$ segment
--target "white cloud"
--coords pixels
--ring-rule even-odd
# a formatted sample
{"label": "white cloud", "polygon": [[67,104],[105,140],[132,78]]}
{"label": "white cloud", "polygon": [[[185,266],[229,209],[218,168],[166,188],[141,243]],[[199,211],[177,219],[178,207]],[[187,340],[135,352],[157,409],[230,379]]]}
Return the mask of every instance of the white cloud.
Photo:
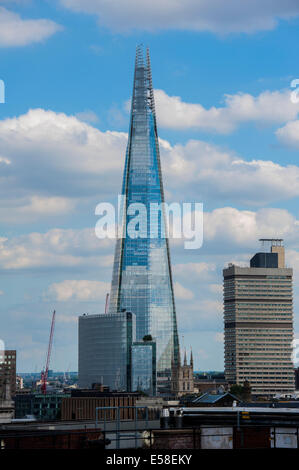
{"label": "white cloud", "polygon": [[205,297],[203,292],[201,292],[201,296],[198,296],[195,301],[192,301],[192,303],[184,304],[183,308],[177,309],[178,320],[179,330],[182,329],[185,331],[190,330],[202,329],[203,330],[213,327],[219,329],[219,324],[222,320],[223,311],[223,307],[222,300],[217,300]]}
{"label": "white cloud", "polygon": [[[99,240],[95,235],[94,229],[87,229],[76,230],[55,228],[45,233],[36,232],[14,237],[9,239],[5,237],[0,238],[0,268],[6,270],[14,270],[48,268],[54,267],[67,268],[94,267],[112,268],[115,239],[107,239]],[[282,209],[262,209],[255,212],[235,209],[231,207],[223,207],[204,214],[204,238],[203,251],[207,244],[218,249],[224,245],[235,253],[240,251],[240,247],[248,249],[254,247],[258,238],[263,237],[276,237],[286,239],[288,248],[298,248],[299,221],[287,211]],[[194,262],[174,264],[174,274],[179,279],[211,281],[216,268],[215,263]],[[178,298],[191,298],[190,291],[177,282],[176,291]]]}
{"label": "white cloud", "polygon": [[39,109],[34,109],[21,116],[0,121],[0,139],[1,151],[0,164],[1,170],[0,201],[0,213],[2,221],[15,222],[23,222],[24,218],[28,220],[35,219],[37,215],[46,216],[70,212],[78,202],[84,203],[84,198],[100,196],[109,193],[118,194],[121,183],[121,171],[123,166],[127,134],[108,131],[104,133],[81,121],[76,117]]}
{"label": "white cloud", "polygon": [[[114,198],[119,193],[121,185],[121,175],[124,163],[127,134],[120,132],[103,132],[80,120],[76,117],[35,108],[20,116],[0,121],[1,170],[0,185],[0,212],[1,220],[11,223],[20,223],[46,217],[71,213],[87,204],[90,216],[92,216],[96,203]],[[270,161],[256,160],[246,161],[230,152],[200,140],[190,140],[184,145],[177,144],[173,146],[166,140],[160,139],[161,160],[168,200],[190,199],[205,203],[205,200],[221,201],[230,204],[237,198],[240,203],[262,205],[299,196],[299,167],[294,165],[283,166]]]}
{"label": "white cloud", "polygon": [[219,343],[223,343],[224,341],[224,333],[220,332],[218,332],[214,337],[215,341]]}
{"label": "white cloud", "polygon": [[43,198],[41,197],[33,196],[30,201],[29,205],[22,208],[23,211],[27,212],[33,212],[39,214],[44,214],[42,213],[51,214],[64,213],[72,209],[72,201],[69,201],[64,198],[56,197]]}
{"label": "white cloud", "polygon": [[192,277],[192,279],[209,279],[211,272],[214,272],[217,266],[213,263],[200,262],[202,263],[189,263],[173,264],[173,271],[176,277],[183,277],[188,278]]}
{"label": "white cloud", "polygon": [[4,295],[4,291],[0,290],[0,295]]}
{"label": "white cloud", "polygon": [[222,294],[223,290],[222,284],[211,284],[207,287],[209,287],[210,292],[217,294],[217,295]]}
{"label": "white cloud", "polygon": [[256,242],[259,238],[285,238],[291,243],[296,243],[299,233],[299,221],[285,209],[261,209],[256,212],[250,211],[240,210],[230,207],[226,207],[213,210],[212,212],[204,214],[204,240],[227,246],[236,245],[246,247],[255,246]]}
{"label": "white cloud", "polygon": [[5,8],[0,6],[0,47],[17,46],[25,46],[29,44],[43,41],[62,29],[62,27],[53,21],[46,19],[22,19],[18,14],[8,10]]}
{"label": "white cloud", "polygon": [[278,138],[284,145],[298,149],[299,147],[299,120],[296,120],[289,122],[284,126],[276,131],[276,135]]}
{"label": "white cloud", "polygon": [[246,93],[238,93],[234,95],[225,95],[224,99],[225,107],[212,107],[206,110],[200,103],[187,103],[177,96],[169,96],[162,90],[155,90],[155,97],[157,108],[157,113],[158,123],[160,127],[185,130],[193,128],[225,134],[231,132],[241,124],[247,122],[261,123],[262,125],[269,124],[278,124],[286,122],[295,118],[299,111],[299,104],[294,104],[291,100],[290,95],[291,91],[265,91],[256,97]]}
{"label": "white cloud", "polygon": [[54,283],[50,285],[47,292],[47,296],[55,300],[60,301],[68,301],[72,300],[81,301],[87,301],[102,300],[106,293],[110,291],[110,283],[98,281],[82,280],[65,280],[59,283]]}
{"label": "white cloud", "polygon": [[295,197],[299,195],[299,166],[291,165],[283,166],[272,161],[256,160],[246,161],[230,152],[222,150],[214,145],[198,140],[190,140],[185,145],[177,144],[172,147],[161,144],[161,154],[164,161],[164,174],[167,188],[173,197],[173,190],[176,196],[183,193],[185,198],[192,197],[196,194],[196,200],[200,202],[198,198],[202,197],[201,202],[205,203],[205,198],[210,200],[215,199],[228,201],[237,199],[240,203],[262,205]]}
{"label": "white cloud", "polygon": [[0,164],[10,165],[11,163],[12,162],[8,159],[4,157],[1,157],[0,155]]}
{"label": "white cloud", "polygon": [[99,24],[120,32],[131,30],[147,30],[147,31],[168,29],[202,31],[209,31],[216,34],[245,32],[250,33],[262,30],[272,30],[276,25],[279,18],[286,19],[297,17],[299,13],[299,6],[297,0],[289,0],[285,2],[278,0],[244,0],[240,1],[236,0],[201,0],[166,0],[162,2],[158,0],[123,0],[116,5],[114,1],[98,0],[60,0],[63,5],[75,11],[98,15]]}
{"label": "white cloud", "polygon": [[123,159],[123,154],[119,155],[119,151],[124,151],[127,137],[125,133],[109,131],[104,133],[81,121],[74,116],[68,116],[63,113],[57,113],[40,109],[34,109],[21,116],[0,121],[0,135],[2,156],[20,165],[25,166],[31,154],[32,164],[40,166],[47,164],[49,170],[58,168],[63,171],[68,171],[78,175],[95,173],[99,175],[104,171],[115,170]]}
{"label": "white cloud", "polygon": [[189,289],[186,288],[178,282],[176,282],[175,281],[174,286],[175,297],[179,299],[185,300],[189,300],[193,298],[194,296],[193,292]]}
{"label": "white cloud", "polygon": [[[298,282],[299,278],[299,251],[297,251],[294,249],[290,249],[286,250],[286,265],[293,268],[295,273],[295,279],[296,283]],[[297,289],[296,290],[295,288],[294,295],[297,295]]]}
{"label": "white cloud", "polygon": [[86,111],[79,112],[75,115],[79,120],[88,123],[98,123],[99,121],[99,119],[96,113],[91,110],[84,110]]}
{"label": "white cloud", "polygon": [[[283,238],[288,249],[299,249],[299,220],[293,215],[285,209],[271,208],[264,208],[256,211],[242,210],[232,207],[221,207],[208,212],[204,212],[203,219],[203,244],[200,252],[204,254],[224,255],[221,262],[234,261],[231,257],[237,254],[238,258],[238,262],[244,262],[244,256],[248,265],[249,253],[256,247],[257,241],[261,238]],[[213,263],[206,263],[207,267],[204,268],[205,263],[192,263],[188,262],[185,264],[174,265],[174,274],[178,277],[187,277],[190,283],[194,282],[198,279],[209,281],[213,278],[213,271],[217,266]],[[186,252],[183,248],[183,240],[180,240],[181,244],[174,248],[181,255]],[[209,290],[214,289],[215,294],[218,286],[209,287]],[[230,259],[225,258],[225,252],[229,254]]]}
{"label": "white cloud", "polygon": [[0,238],[0,268],[6,270],[12,270],[33,269],[57,267],[64,268],[95,267],[112,267],[113,255],[107,252],[107,246],[112,252],[113,240],[98,240],[95,235],[93,229],[71,230],[57,229],[53,229],[45,233],[32,233],[8,239],[4,237]]}
{"label": "white cloud", "polygon": [[52,197],[33,196],[26,198],[12,199],[9,201],[0,201],[0,218],[1,220],[11,224],[27,223],[36,220],[40,220],[41,217],[45,217],[58,216],[66,214],[70,214],[73,210],[75,205],[75,201],[61,197]]}

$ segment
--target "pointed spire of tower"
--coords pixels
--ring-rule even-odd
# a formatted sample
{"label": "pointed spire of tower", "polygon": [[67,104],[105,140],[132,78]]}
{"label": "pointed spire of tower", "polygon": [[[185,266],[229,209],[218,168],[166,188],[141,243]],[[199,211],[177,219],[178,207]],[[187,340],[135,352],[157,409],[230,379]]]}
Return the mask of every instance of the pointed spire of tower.
{"label": "pointed spire of tower", "polygon": [[193,370],[193,354],[192,349],[191,347],[190,361],[190,365],[192,368]]}
{"label": "pointed spire of tower", "polygon": [[177,367],[179,360],[179,346],[171,266],[168,238],[162,235],[166,232],[166,215],[161,209],[161,217],[157,217],[159,226],[155,228],[157,236],[152,237],[149,231],[146,214],[150,214],[151,203],[163,208],[164,196],[154,98],[149,51],[144,54],[143,46],[139,45],[136,50],[135,67],[130,122],[122,191],[127,209],[132,204],[144,205],[145,211],[140,216],[139,230],[135,225],[133,237],[128,228],[133,217],[126,209],[123,218],[122,235],[116,242],[109,308],[109,313],[114,314],[125,309],[136,315],[136,339],[140,340],[146,335],[152,335],[156,343],[157,359],[157,370],[159,374],[158,389],[163,389],[173,362]]}
{"label": "pointed spire of tower", "polygon": [[187,358],[186,349],[185,347],[184,354],[184,366],[188,365],[187,364]]}

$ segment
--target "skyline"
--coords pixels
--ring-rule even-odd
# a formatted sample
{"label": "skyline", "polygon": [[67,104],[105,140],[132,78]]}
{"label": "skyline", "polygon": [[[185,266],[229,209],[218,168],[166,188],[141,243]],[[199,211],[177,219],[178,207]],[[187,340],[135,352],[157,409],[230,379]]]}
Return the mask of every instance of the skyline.
{"label": "skyline", "polygon": [[[18,371],[41,370],[46,354],[52,309],[58,310],[51,369],[77,370],[77,317],[84,313],[103,313],[106,293],[110,291],[114,246],[114,240],[98,240],[94,234],[96,204],[103,201],[115,202],[121,183],[127,134],[135,45],[141,41],[150,47],[166,201],[203,201],[205,214],[203,247],[195,252],[186,250],[177,242],[170,245],[181,348],[193,346],[195,370],[223,370],[223,352],[222,268],[230,261],[243,262],[258,250],[258,239],[262,237],[280,237],[285,239],[287,265],[294,268],[295,337],[299,337],[297,281],[299,268],[298,219],[299,171],[297,155],[299,144],[299,104],[291,102],[291,80],[299,78],[295,57],[295,47],[299,24],[299,8],[294,1],[285,6],[272,1],[272,11],[254,2],[246,2],[237,10],[233,1],[228,2],[228,16],[234,7],[239,31],[234,31],[226,15],[221,19],[218,2],[211,1],[205,25],[196,23],[194,18],[200,18],[197,2],[189,1],[183,16],[168,5],[168,19],[159,22],[156,18],[162,17],[158,2],[153,3],[153,17],[148,18],[145,1],[136,10],[128,30],[124,31],[119,20],[124,10],[112,16],[109,5],[104,11],[101,0],[96,2],[64,1],[57,2],[0,2],[0,25],[6,25],[0,33],[0,77],[5,83],[5,103],[0,103],[0,147],[1,195],[0,270],[1,336],[7,347],[18,351]],[[35,21],[35,27],[27,31],[27,20]],[[131,27],[134,21],[140,25],[139,31]],[[129,11],[134,2],[125,1]]]}

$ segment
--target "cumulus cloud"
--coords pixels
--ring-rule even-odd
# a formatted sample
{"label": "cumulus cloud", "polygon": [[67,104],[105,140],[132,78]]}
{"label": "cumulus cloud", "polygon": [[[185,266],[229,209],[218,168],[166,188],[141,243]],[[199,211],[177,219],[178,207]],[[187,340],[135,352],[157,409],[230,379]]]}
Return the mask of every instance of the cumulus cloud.
{"label": "cumulus cloud", "polygon": [[213,298],[206,298],[202,293],[201,298],[199,295],[196,300],[191,303],[185,304],[183,308],[178,309],[178,318],[179,330],[181,327],[185,331],[191,330],[215,328],[219,329],[220,323],[222,321],[223,307],[222,299],[216,300]]}
{"label": "cumulus cloud", "polygon": [[59,267],[59,268],[104,267],[111,268],[113,260],[113,254],[106,251],[107,247],[112,250],[113,245],[111,240],[99,240],[95,237],[94,230],[90,229],[75,230],[67,229],[53,229],[45,233],[32,233],[15,237],[9,239],[5,237],[0,238],[0,268],[6,270],[12,270],[33,269]]}
{"label": "cumulus cloud", "polygon": [[189,289],[184,287],[183,285],[178,282],[175,282],[174,285],[174,290],[176,298],[184,300],[188,300],[193,298],[194,296],[193,292]]}
{"label": "cumulus cloud", "polygon": [[209,290],[213,293],[218,294],[216,295],[222,294],[223,290],[222,284],[210,284],[209,286]]}
{"label": "cumulus cloud", "polygon": [[[222,262],[233,261],[237,259],[232,259],[226,260],[225,253],[236,254],[238,255],[237,263],[245,262],[241,257],[245,257],[247,265],[250,254],[260,238],[281,238],[285,239],[288,249],[292,248],[299,249],[299,220],[293,215],[285,209],[273,208],[264,208],[256,211],[242,210],[232,207],[222,207],[209,211],[205,211],[203,215],[203,245],[196,253],[219,255],[224,255]],[[202,264],[188,262],[185,264],[174,265],[174,272],[176,276],[186,276],[191,283],[197,279],[206,280],[210,280],[213,275],[213,271],[216,267],[214,263],[207,263],[206,267]],[[180,239],[178,244],[172,248],[181,255],[186,252],[183,247],[184,239]],[[192,250],[188,253],[192,256]]]}
{"label": "cumulus cloud", "polygon": [[[94,173],[100,176],[103,171],[109,172],[116,169],[123,158],[123,154],[119,155],[120,151],[125,149],[127,135],[123,133],[108,131],[104,133],[81,121],[74,116],[68,116],[63,113],[57,113],[40,109],[34,109],[21,116],[0,121],[0,136],[2,157],[14,162],[22,168],[26,165],[30,155],[38,171],[42,164],[47,164],[49,171],[58,168],[62,171],[69,171],[73,177],[80,175]],[[36,178],[42,176],[42,172],[38,174],[29,182],[33,185]]]}
{"label": "cumulus cloud", "polygon": [[9,201],[5,200],[0,201],[0,218],[1,220],[11,224],[16,224],[38,220],[42,217],[61,216],[59,215],[70,214],[73,210],[75,205],[75,201],[61,197],[53,197],[31,196],[17,199],[13,198]]}
{"label": "cumulus cloud", "polygon": [[8,10],[5,8],[0,6],[0,47],[19,46],[25,46],[29,44],[43,41],[62,29],[62,27],[56,23],[48,19],[23,19],[18,14]]}
{"label": "cumulus cloud", "polygon": [[200,103],[189,103],[182,101],[181,97],[168,95],[162,90],[155,90],[155,97],[157,108],[158,123],[160,127],[170,128],[178,130],[191,129],[198,129],[210,132],[215,132],[223,134],[229,133],[236,129],[240,124],[247,122],[252,122],[266,124],[280,124],[286,122],[295,118],[299,111],[299,105],[292,102],[290,96],[291,91],[265,91],[256,97],[246,93],[238,93],[234,95],[225,95],[224,99],[225,107],[212,107],[206,110]]}
{"label": "cumulus cloud", "polygon": [[46,294],[48,297],[58,301],[67,301],[71,300],[82,301],[87,301],[102,300],[106,293],[110,291],[110,283],[103,282],[99,281],[83,280],[65,280],[59,283],[54,283],[50,285]]}
{"label": "cumulus cloud", "polygon": [[69,213],[77,203],[80,197],[80,202],[89,197],[111,192],[116,195],[119,191],[127,137],[125,133],[109,132],[102,132],[75,117],[40,109],[34,109],[21,116],[0,121],[0,141],[1,149],[0,162],[1,174],[0,197],[1,201],[0,208],[1,219],[10,222],[21,222],[39,217],[64,213]]}
{"label": "cumulus cloud", "polygon": [[289,122],[284,126],[276,131],[276,135],[280,142],[287,146],[292,147],[298,149],[299,147],[299,120],[295,120],[290,122]]}
{"label": "cumulus cloud", "polygon": [[[293,249],[290,249],[286,250],[286,265],[293,268],[293,270],[294,268],[296,283],[299,278],[299,251],[297,247],[297,250]],[[297,295],[297,288],[294,293],[294,295]]]}
{"label": "cumulus cloud", "polygon": [[97,123],[99,122],[99,118],[96,113],[91,110],[87,110],[80,112],[76,113],[76,115],[75,116],[81,121],[89,123]]}
{"label": "cumulus cloud", "polygon": [[204,239],[207,241],[229,246],[236,245],[239,247],[254,247],[258,238],[283,238],[287,239],[289,244],[297,244],[297,240],[299,233],[299,221],[291,214],[287,210],[281,209],[261,209],[255,212],[253,211],[240,210],[230,207],[220,208],[204,214]]}
{"label": "cumulus cloud", "polygon": [[161,144],[161,153],[165,166],[164,171],[166,186],[171,194],[184,192],[185,198],[197,196],[204,203],[206,198],[210,200],[215,199],[222,200],[237,200],[243,204],[256,205],[264,205],[271,202],[292,198],[299,195],[299,168],[294,165],[283,166],[272,161],[256,160],[246,161],[230,152],[226,151],[206,142],[197,140],[190,140],[185,145],[177,144],[173,146]]}
{"label": "cumulus cloud", "polygon": [[215,263],[209,263],[203,262],[197,263],[191,262],[193,263],[179,263],[173,265],[173,271],[176,277],[180,277],[196,279],[196,280],[201,279],[209,279],[211,274],[215,271],[216,267]]}
{"label": "cumulus cloud", "polygon": [[257,31],[274,29],[279,18],[285,19],[294,18],[299,15],[299,6],[296,0],[285,2],[278,0],[245,0],[241,2],[237,0],[191,0],[166,0],[162,2],[158,0],[125,0],[117,3],[117,8],[114,1],[98,0],[60,0],[62,5],[75,11],[98,15],[99,24],[107,27],[113,30],[122,32],[136,29],[149,31],[171,29],[180,30],[207,31],[218,34],[229,33],[253,33]]}
{"label": "cumulus cloud", "polygon": [[223,343],[224,341],[224,333],[220,332],[218,332],[214,337],[215,341],[219,343]]}
{"label": "cumulus cloud", "polygon": [[[120,190],[127,140],[127,133],[110,131],[102,132],[74,116],[38,109],[34,109],[21,116],[0,121],[0,144],[1,148],[0,163],[1,172],[0,181],[0,215],[2,221],[19,223],[39,218],[71,213],[77,210],[79,205],[89,204],[90,216],[98,202],[114,199]],[[181,200],[183,197],[205,203],[206,199],[215,201],[219,200],[230,204],[237,198],[240,203],[262,205],[299,196],[299,167],[294,165],[282,166],[271,161],[255,160],[247,161],[231,152],[199,140],[190,140],[184,145],[179,144],[171,145],[168,141],[160,139],[161,160],[168,200]]]}
{"label": "cumulus cloud", "polygon": [[[79,230],[63,229],[56,228],[44,233],[35,232],[10,238],[4,237],[0,238],[0,268],[6,270],[13,270],[32,269],[57,267],[64,268],[97,267],[112,268],[115,239],[106,239],[100,240],[96,238],[94,230],[88,228]],[[204,242],[202,250],[206,249],[207,245],[220,248],[224,245],[235,253],[239,253],[241,248],[252,249],[256,244],[257,239],[263,237],[276,237],[286,239],[289,248],[298,249],[299,221],[287,211],[282,209],[261,209],[256,212],[236,209],[231,207],[223,207],[204,213]],[[212,262],[188,262],[174,264],[174,274],[179,279],[188,279],[188,282],[211,281],[217,265]],[[185,298],[191,298],[187,289],[178,283],[176,287],[178,297]]]}

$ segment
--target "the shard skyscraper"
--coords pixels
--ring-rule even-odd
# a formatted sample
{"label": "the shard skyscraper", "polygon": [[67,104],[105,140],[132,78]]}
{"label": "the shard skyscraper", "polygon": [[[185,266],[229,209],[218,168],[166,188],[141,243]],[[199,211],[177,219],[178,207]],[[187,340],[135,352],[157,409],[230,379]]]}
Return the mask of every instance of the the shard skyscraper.
{"label": "the shard skyscraper", "polygon": [[[164,198],[155,110],[150,61],[148,49],[145,58],[142,46],[137,46],[129,134],[123,180],[122,194],[125,198],[126,210],[133,204],[142,204],[146,209],[145,218],[140,226],[140,236],[134,239],[127,233],[128,225],[135,215],[125,215],[123,222],[123,238],[117,239],[115,255],[110,300],[109,313],[116,313],[125,310],[132,312],[136,315],[136,340],[142,341],[144,335],[151,335],[156,344],[157,368],[157,385],[160,392],[170,387],[171,362],[177,363],[179,355],[179,348],[175,306],[168,240],[163,234],[165,226],[165,214],[161,210],[156,220],[160,227],[156,236],[150,236],[151,224],[156,221],[150,220],[150,203],[160,204],[164,202]],[[148,228],[145,233],[144,227]]]}

